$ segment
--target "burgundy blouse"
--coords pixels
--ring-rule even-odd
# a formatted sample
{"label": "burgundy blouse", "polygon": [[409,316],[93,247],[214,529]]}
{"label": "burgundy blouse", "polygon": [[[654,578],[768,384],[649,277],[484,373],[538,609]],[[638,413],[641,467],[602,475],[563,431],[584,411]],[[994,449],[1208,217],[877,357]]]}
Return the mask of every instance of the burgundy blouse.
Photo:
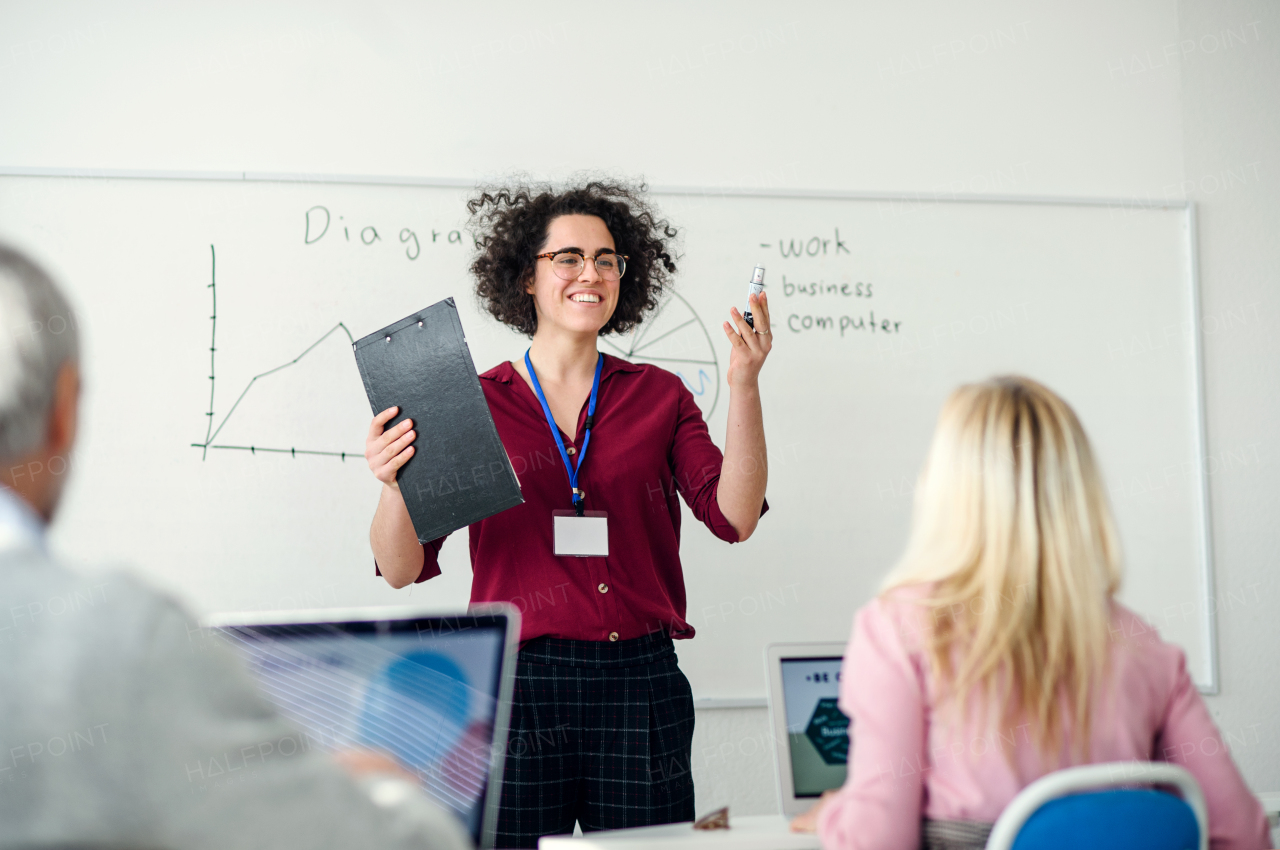
{"label": "burgundy blouse", "polygon": [[[693,637],[695,631],[686,620],[686,597],[679,551],[680,514],[678,492],[698,519],[723,541],[738,542],[737,533],[718,507],[717,494],[723,456],[713,442],[693,396],[676,375],[651,365],[634,364],[605,354],[590,447],[578,477],[587,509],[608,512],[609,557],[558,557],[553,554],[552,510],[572,508],[568,476],[536,395],[507,361],[479,377],[501,439],[519,479],[525,503],[469,526],[473,603],[505,600],[522,611],[522,642],[541,636],[597,641],[626,640],[662,630],[677,639]],[[439,575],[438,553],[445,538],[424,543],[424,564],[417,583]],[[579,415],[575,442],[561,435],[574,460],[582,448],[586,410],[585,402]]]}

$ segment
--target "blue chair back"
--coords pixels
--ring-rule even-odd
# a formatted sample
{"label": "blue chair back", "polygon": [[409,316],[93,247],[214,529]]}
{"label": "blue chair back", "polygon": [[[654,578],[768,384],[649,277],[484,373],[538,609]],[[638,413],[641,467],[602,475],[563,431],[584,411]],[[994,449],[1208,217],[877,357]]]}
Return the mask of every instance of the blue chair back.
{"label": "blue chair back", "polygon": [[1066,850],[1071,847],[1092,850],[1196,850],[1200,845],[1200,831],[1193,808],[1180,797],[1159,790],[1127,788],[1075,794],[1051,800],[1038,808],[1023,824],[1012,845],[1012,850]]}

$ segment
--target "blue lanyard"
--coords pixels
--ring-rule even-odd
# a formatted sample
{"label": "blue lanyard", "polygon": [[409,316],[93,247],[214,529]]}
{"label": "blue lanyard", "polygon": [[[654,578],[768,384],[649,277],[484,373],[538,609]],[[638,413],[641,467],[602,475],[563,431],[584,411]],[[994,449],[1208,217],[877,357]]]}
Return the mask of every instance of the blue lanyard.
{"label": "blue lanyard", "polygon": [[532,384],[556,443],[568,474],[571,487],[573,504],[578,516],[584,516],[583,496],[577,485],[578,473],[586,455],[590,439],[603,365],[603,355],[599,353],[585,423],[585,433],[582,450],[579,454],[576,466],[571,462],[563,440],[538,379],[527,350],[524,359]]}

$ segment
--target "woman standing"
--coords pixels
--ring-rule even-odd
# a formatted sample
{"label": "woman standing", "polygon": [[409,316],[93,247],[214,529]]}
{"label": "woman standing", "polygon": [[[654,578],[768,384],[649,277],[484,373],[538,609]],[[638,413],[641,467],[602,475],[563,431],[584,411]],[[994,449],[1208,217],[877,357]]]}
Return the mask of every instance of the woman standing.
{"label": "woman standing", "polygon": [[[479,297],[496,319],[532,338],[526,356],[481,374],[481,385],[526,502],[469,527],[474,602],[511,601],[522,610],[522,635],[498,828],[497,846],[534,847],[541,835],[572,832],[576,820],[585,831],[692,820],[695,802],[689,760],[694,719],[690,687],[678,664],[671,639],[691,638],[679,552],[680,509],[676,493],[717,537],[731,543],[748,539],[765,509],[766,456],[757,376],[772,346],[767,298],[751,299],[754,330],[734,308],[722,328],[730,342],[728,426],[723,457],[712,441],[694,398],[675,374],[599,353],[600,335],[629,332],[656,308],[675,268],[667,243],[677,232],[647,205],[640,188],[594,181],[563,191],[523,187],[483,193],[468,204],[480,251],[472,266]],[[370,537],[380,574],[395,588],[439,575],[437,556],[444,538],[420,545],[396,483],[396,472],[413,454],[411,421],[383,432],[396,407],[374,417],[365,449],[370,467],[383,486]],[[573,508],[606,514],[608,556],[558,557],[551,512]]]}

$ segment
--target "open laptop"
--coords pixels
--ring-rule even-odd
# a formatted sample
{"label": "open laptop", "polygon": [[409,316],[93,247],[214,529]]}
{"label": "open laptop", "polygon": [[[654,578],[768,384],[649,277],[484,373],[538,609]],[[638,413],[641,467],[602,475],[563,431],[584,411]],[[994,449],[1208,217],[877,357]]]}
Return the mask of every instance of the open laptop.
{"label": "open laptop", "polygon": [[837,706],[841,670],[846,643],[842,642],[771,644],[766,650],[766,667],[769,686],[769,708],[781,811],[787,819],[808,810],[824,791],[841,786],[845,781],[850,743],[848,732],[849,720]]}
{"label": "open laptop", "polygon": [[324,750],[371,749],[393,756],[437,804],[459,817],[479,848],[491,848],[497,819],[520,624],[518,610],[497,604],[470,615],[440,615],[413,608],[392,608],[238,613],[209,617],[203,625],[219,630],[242,655],[267,696],[287,718]]}

